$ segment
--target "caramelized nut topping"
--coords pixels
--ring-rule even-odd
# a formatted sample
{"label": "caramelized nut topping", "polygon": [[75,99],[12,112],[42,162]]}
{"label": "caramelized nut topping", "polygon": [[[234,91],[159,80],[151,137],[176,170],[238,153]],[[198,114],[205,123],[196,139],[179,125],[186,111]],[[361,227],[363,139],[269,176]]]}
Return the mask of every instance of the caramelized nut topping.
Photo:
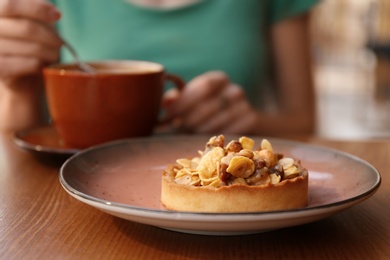
{"label": "caramelized nut topping", "polygon": [[175,182],[179,184],[197,186],[208,186],[217,187],[233,185],[248,185],[252,186],[267,185],[273,185],[288,179],[292,179],[302,175],[304,168],[300,165],[300,161],[295,161],[294,159],[286,157],[279,153],[275,153],[271,144],[266,138],[262,140],[260,146],[257,150],[253,149],[255,143],[253,139],[244,136],[237,140],[231,140],[225,147],[225,137],[222,135],[211,137],[205,146],[204,151],[199,152],[199,156],[191,159],[182,158],[177,160],[177,164],[172,166],[175,173]]}

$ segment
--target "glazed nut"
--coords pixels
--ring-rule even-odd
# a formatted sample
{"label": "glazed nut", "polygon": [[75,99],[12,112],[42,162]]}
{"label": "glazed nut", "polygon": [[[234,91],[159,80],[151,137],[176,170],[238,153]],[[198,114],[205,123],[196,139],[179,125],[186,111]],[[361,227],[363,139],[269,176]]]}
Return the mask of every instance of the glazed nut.
{"label": "glazed nut", "polygon": [[284,168],[282,169],[286,169],[294,165],[294,160],[291,158],[283,158],[278,161],[278,165],[280,165]]}
{"label": "glazed nut", "polygon": [[295,166],[292,166],[286,169],[284,169],[284,177],[285,179],[289,179],[294,178],[300,175],[301,171]]}
{"label": "glazed nut", "polygon": [[263,139],[261,143],[261,150],[267,150],[271,152],[273,152],[273,149],[271,144],[267,139]]}
{"label": "glazed nut", "polygon": [[253,159],[254,155],[253,151],[252,151],[248,149],[242,149],[242,150],[238,152],[238,155],[246,157],[250,159]]}
{"label": "glazed nut", "polygon": [[226,149],[227,153],[232,153],[230,152],[237,153],[241,150],[242,150],[243,148],[242,144],[239,141],[235,140],[233,140],[229,142],[225,149]]}
{"label": "glazed nut", "polygon": [[176,162],[180,165],[185,168],[190,168],[191,164],[191,161],[187,159],[177,159]]}
{"label": "glazed nut", "polygon": [[184,175],[180,176],[176,178],[175,177],[175,182],[178,184],[184,185],[185,184],[189,184],[191,181],[191,176],[187,175]]}
{"label": "glazed nut", "polygon": [[227,155],[222,158],[221,159],[221,165],[225,165],[227,166],[229,165],[232,158],[236,156],[235,153],[228,153]]}
{"label": "glazed nut", "polygon": [[281,176],[276,174],[270,174],[269,177],[270,175],[271,184],[276,184],[280,182],[281,180]]}
{"label": "glazed nut", "polygon": [[232,158],[228,167],[226,170],[227,172],[236,177],[242,178],[246,178],[250,176],[254,172],[255,168],[255,166],[252,160],[246,157],[242,156],[236,156]]}
{"label": "glazed nut", "polygon": [[185,175],[188,175],[187,171],[184,169],[179,169],[181,170],[177,170],[175,176],[176,179],[180,178]]}
{"label": "glazed nut", "polygon": [[176,162],[184,168],[186,168],[195,169],[197,165],[196,160],[191,160],[183,158],[181,159],[177,159]]}
{"label": "glazed nut", "polygon": [[244,178],[236,178],[232,181],[231,185],[241,184],[242,185],[248,185]]}
{"label": "glazed nut", "polygon": [[263,168],[257,169],[255,171],[252,175],[247,178],[246,177],[246,182],[250,185],[256,185],[254,186],[268,184],[270,181],[268,168],[264,167]]}
{"label": "glazed nut", "polygon": [[278,159],[277,155],[272,152],[272,151],[265,149],[262,150],[258,152],[259,157],[265,161],[268,168],[273,168],[278,163]]}
{"label": "glazed nut", "polygon": [[196,171],[199,172],[199,176],[201,180],[213,178],[213,177],[217,176],[217,168],[219,168],[219,163],[224,156],[224,149],[220,147],[214,147],[214,148],[204,155],[203,156],[199,162],[196,168]]}
{"label": "glazed nut", "polygon": [[301,172],[299,168],[295,165],[295,161],[291,158],[283,158],[278,161],[278,165],[283,166],[284,176],[285,179],[289,179],[294,178],[300,175]]}
{"label": "glazed nut", "polygon": [[241,144],[243,148],[243,149],[247,149],[252,150],[255,142],[254,141],[253,139],[243,136],[241,137],[240,137],[239,141]]}
{"label": "glazed nut", "polygon": [[202,185],[202,186],[206,186],[215,187],[217,188],[222,186],[222,181],[218,178],[216,178],[216,179],[212,181],[206,185]]}
{"label": "glazed nut", "polygon": [[224,142],[225,140],[223,135],[218,135],[220,136],[214,136],[210,138],[206,145],[206,148],[216,147],[220,147],[223,148],[224,146]]}
{"label": "glazed nut", "polygon": [[175,181],[177,184],[186,185],[198,186],[200,184],[200,180],[198,176],[194,175],[193,176],[189,175],[184,175],[180,177],[175,179]]}

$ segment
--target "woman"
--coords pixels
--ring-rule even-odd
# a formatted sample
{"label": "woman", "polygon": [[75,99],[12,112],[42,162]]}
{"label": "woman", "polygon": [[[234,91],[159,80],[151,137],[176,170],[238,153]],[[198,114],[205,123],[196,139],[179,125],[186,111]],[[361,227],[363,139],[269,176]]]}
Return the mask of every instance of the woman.
{"label": "woman", "polygon": [[[249,0],[244,3],[234,0],[124,0],[110,1],[98,0],[53,0],[54,6],[42,0],[0,0],[0,59],[2,66],[0,73],[0,126],[2,130],[14,130],[40,123],[43,119],[41,72],[43,66],[58,61],[61,42],[53,31],[55,23],[60,34],[76,48],[83,60],[114,59],[132,59],[151,60],[164,64],[168,71],[182,76],[188,83],[184,91],[180,94],[173,90],[166,91],[162,105],[170,115],[176,118],[181,130],[197,133],[226,133],[267,135],[310,134],[314,132],[314,98],[311,72],[308,27],[309,20],[308,11],[317,0],[286,0],[270,1]],[[277,106],[270,110],[268,106],[270,92],[277,93]],[[62,61],[71,61],[68,53],[64,51],[61,56]]]}

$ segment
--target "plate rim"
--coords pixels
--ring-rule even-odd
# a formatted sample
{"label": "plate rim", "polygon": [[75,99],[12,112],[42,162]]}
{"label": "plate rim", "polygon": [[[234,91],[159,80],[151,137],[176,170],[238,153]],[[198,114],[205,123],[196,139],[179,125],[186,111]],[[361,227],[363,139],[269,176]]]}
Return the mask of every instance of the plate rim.
{"label": "plate rim", "polygon": [[[241,218],[244,216],[262,216],[281,215],[293,213],[304,213],[328,208],[337,207],[347,204],[353,204],[368,198],[378,190],[382,181],[381,173],[369,162],[359,157],[349,153],[332,148],[324,147],[324,146],[297,141],[279,138],[255,136],[247,136],[259,139],[266,138],[272,143],[276,142],[292,146],[298,146],[312,149],[316,149],[325,152],[335,153],[353,160],[368,167],[374,175],[375,179],[372,185],[364,192],[352,197],[342,200],[330,203],[296,209],[271,211],[226,213],[189,212],[164,210],[165,209],[157,209],[147,208],[106,200],[91,196],[75,189],[67,183],[64,177],[64,171],[73,160],[85,154],[109,147],[120,145],[127,145],[132,142],[138,142],[148,140],[156,140],[186,138],[209,138],[209,135],[177,135],[173,136],[160,136],[118,140],[94,146],[81,151],[67,159],[61,167],[59,174],[59,179],[62,186],[68,193],[76,198],[79,197],[92,202],[97,203],[109,208],[117,208],[126,210],[139,211],[167,216],[167,220],[174,216],[180,216],[180,220],[185,220],[191,216],[202,217],[226,217]],[[236,138],[236,135],[225,135],[225,138]]]}

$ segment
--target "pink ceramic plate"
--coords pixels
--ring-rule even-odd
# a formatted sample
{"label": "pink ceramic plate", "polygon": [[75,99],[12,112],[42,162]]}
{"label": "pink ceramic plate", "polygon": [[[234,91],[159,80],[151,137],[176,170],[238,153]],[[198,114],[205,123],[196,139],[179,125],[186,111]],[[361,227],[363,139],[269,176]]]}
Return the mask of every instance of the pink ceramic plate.
{"label": "pink ceramic plate", "polygon": [[[309,171],[309,204],[306,208],[294,210],[270,212],[261,212],[226,214],[179,212],[166,210],[160,203],[160,180],[163,169],[170,163],[174,163],[177,158],[197,156],[197,150],[202,150],[209,137],[203,136],[161,137],[117,141],[90,148],[79,153],[67,160],[60,170],[60,181],[65,190],[75,198],[85,203],[115,216],[132,221],[187,233],[222,235],[243,234],[260,232],[312,222],[328,217],[348,208],[370,197],[380,187],[381,177],[377,170],[368,163],[354,156],[338,151],[300,143],[277,139],[269,139],[275,151],[300,160]],[[258,145],[261,141],[261,137],[254,137]],[[226,136],[229,141],[233,138]]]}

